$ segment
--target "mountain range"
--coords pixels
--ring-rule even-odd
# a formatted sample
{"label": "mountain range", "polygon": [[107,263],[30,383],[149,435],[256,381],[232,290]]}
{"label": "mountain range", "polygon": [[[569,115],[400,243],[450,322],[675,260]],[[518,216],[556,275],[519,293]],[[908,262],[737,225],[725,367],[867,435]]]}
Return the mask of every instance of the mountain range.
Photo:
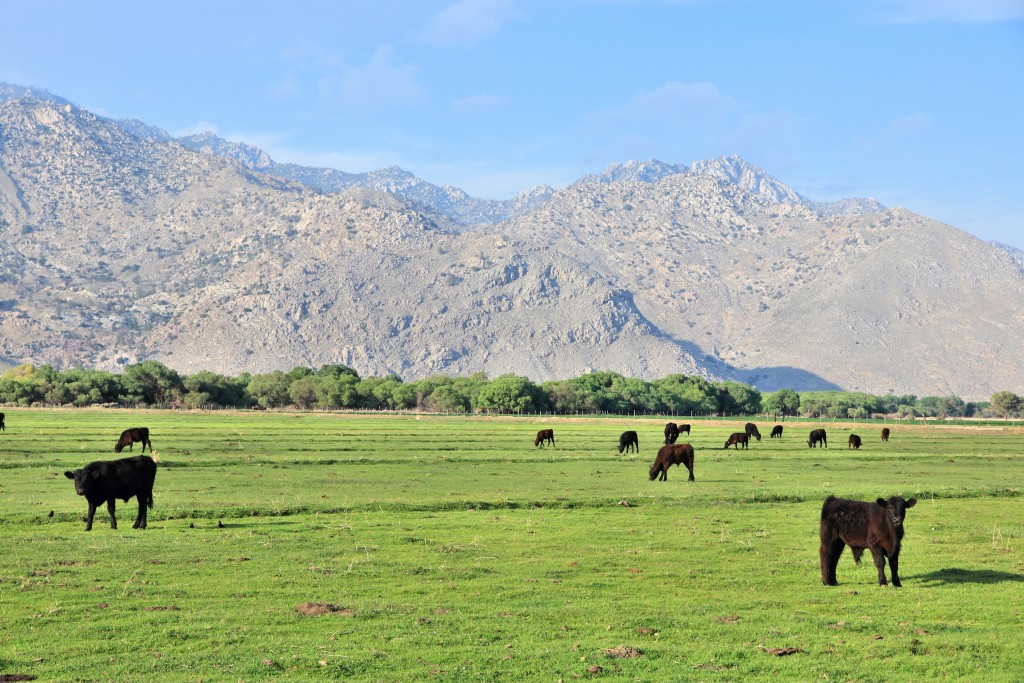
{"label": "mountain range", "polygon": [[648,160],[613,165],[561,189],[539,186],[506,201],[476,199],[456,187],[437,186],[395,167],[360,174],[277,163],[259,148],[205,134],[176,138],[145,122],[104,118],[44,91],[0,84],[0,231],[7,246],[0,255],[0,362],[112,368],[151,358],[187,373],[202,369],[232,374],[343,362],[364,374],[425,375],[516,372],[541,381],[605,369],[645,378],[681,373],[748,382],[763,390],[837,388],[878,393],[955,394],[972,401],[1024,383],[1024,257],[1011,247],[983,242],[954,227],[865,198],[823,203],[810,200],[736,155],[684,165]]}

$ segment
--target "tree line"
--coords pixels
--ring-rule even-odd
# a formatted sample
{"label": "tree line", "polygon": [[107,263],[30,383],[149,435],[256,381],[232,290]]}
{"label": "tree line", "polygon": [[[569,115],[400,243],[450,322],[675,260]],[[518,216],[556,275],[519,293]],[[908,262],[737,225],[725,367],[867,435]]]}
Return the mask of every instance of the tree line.
{"label": "tree line", "polygon": [[202,371],[186,376],[154,360],[126,366],[121,373],[79,368],[59,370],[49,365],[22,364],[0,374],[0,404],[22,406],[47,405],[113,405],[175,408],[270,408],[408,410],[453,413],[638,413],[676,415],[757,415],[862,418],[885,414],[906,417],[1018,417],[1024,409],[1024,400],[1010,391],[998,391],[989,402],[969,403],[955,396],[876,395],[854,392],[781,390],[764,394],[752,386],[732,381],[712,382],[703,377],[674,374],[655,380],[642,380],[607,371],[589,373],[575,378],[538,383],[511,373],[490,379],[482,372],[465,377],[438,375],[407,382],[397,376],[363,377],[347,365],[324,365],[317,369],[296,366],[293,370],[231,376]]}

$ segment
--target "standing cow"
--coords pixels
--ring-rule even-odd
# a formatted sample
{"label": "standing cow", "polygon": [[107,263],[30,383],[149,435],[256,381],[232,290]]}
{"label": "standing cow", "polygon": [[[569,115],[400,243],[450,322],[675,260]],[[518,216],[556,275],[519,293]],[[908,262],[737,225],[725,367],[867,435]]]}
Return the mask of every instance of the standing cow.
{"label": "standing cow", "polygon": [[848,441],[848,451],[850,448],[859,450],[862,441],[860,436],[854,434],[850,434]]}
{"label": "standing cow", "polygon": [[678,425],[679,430],[680,434],[684,434],[689,435],[690,433],[691,425],[684,423]]}
{"label": "standing cow", "polygon": [[689,481],[694,481],[693,467],[694,463],[694,449],[689,443],[664,445],[659,451],[649,471],[649,480],[653,481],[657,479],[667,482],[667,471],[673,464],[685,466],[689,472]]}
{"label": "standing cow", "polygon": [[543,447],[546,442],[553,446],[555,445],[553,429],[543,429],[538,431],[535,440],[535,447],[539,446]]}
{"label": "standing cow", "polygon": [[727,449],[730,445],[734,445],[734,449],[738,450],[740,444],[744,449],[748,449],[749,435],[743,432],[732,433],[725,443],[724,448]]}
{"label": "standing cow", "polygon": [[5,422],[5,415],[4,413],[0,413],[0,430],[6,431]]}
{"label": "standing cow", "polygon": [[748,437],[753,436],[759,441],[761,440],[761,436],[758,429],[754,423],[746,423],[745,427],[745,431]]}
{"label": "standing cow", "polygon": [[881,437],[882,441],[886,441],[886,443],[889,439],[890,433],[890,429],[886,427],[881,430]]}
{"label": "standing cow", "polygon": [[670,422],[666,424],[664,431],[665,439],[665,445],[674,444],[680,435],[679,427],[673,422]]}
{"label": "standing cow", "polygon": [[133,449],[133,444],[137,442],[142,444],[142,452],[145,453],[146,446],[149,446],[151,454],[153,449],[149,437],[149,430],[145,427],[127,429],[122,432],[114,449],[115,453],[120,453],[125,446],[129,447],[130,453]]}
{"label": "standing cow", "polygon": [[783,425],[775,425],[772,430],[771,435],[770,433],[770,438],[781,438],[783,434]]}
{"label": "standing cow", "polygon": [[638,435],[636,431],[625,431],[620,435],[619,439],[618,452],[621,454],[624,450],[627,454],[631,446],[637,454],[639,452],[638,445]]}
{"label": "standing cow", "polygon": [[830,496],[825,499],[821,512],[820,531],[820,558],[822,583],[827,586],[837,586],[836,569],[841,553],[848,544],[858,565],[865,548],[870,549],[877,569],[879,585],[886,585],[885,562],[888,557],[893,587],[901,587],[898,572],[898,559],[904,534],[904,522],[907,510],[916,504],[916,499],[905,500],[897,495],[888,499],[878,498],[874,503],[842,499]]}
{"label": "standing cow", "polygon": [[126,502],[135,495],[138,499],[139,509],[133,528],[145,529],[147,525],[147,508],[153,508],[153,489],[157,464],[149,457],[141,455],[112,461],[99,461],[90,463],[83,468],[73,471],[66,471],[64,475],[75,482],[76,493],[85,497],[88,503],[88,515],[86,523],[86,531],[91,531],[96,508],[106,501],[112,530],[117,528],[115,513],[116,499],[120,498]]}
{"label": "standing cow", "polygon": [[821,443],[823,447],[827,448],[827,437],[825,429],[815,429],[810,432],[808,442],[808,446],[812,448],[816,447],[818,443]]}

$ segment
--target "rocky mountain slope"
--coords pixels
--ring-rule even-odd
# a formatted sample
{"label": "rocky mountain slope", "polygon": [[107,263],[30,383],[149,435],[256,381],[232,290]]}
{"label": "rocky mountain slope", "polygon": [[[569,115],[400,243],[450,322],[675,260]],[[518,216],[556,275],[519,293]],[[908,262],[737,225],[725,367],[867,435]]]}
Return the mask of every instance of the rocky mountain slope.
{"label": "rocky mountain slope", "polygon": [[[435,373],[516,372],[540,380],[605,369],[648,378],[678,372],[749,381],[763,390],[837,387],[883,393],[950,394],[974,400],[1024,383],[1024,273],[1009,252],[911,212],[858,201],[852,210],[824,210],[736,157],[693,165],[698,169],[641,161],[586,178],[502,222],[475,220],[400,192],[350,186],[334,191],[283,178],[254,151],[249,163],[224,151],[162,137],[142,123],[111,122],[60,100],[17,97],[0,104],[0,231],[7,247],[0,255],[0,360],[113,368],[149,357],[186,372],[204,369],[233,373],[341,362],[365,374],[397,373],[410,379]],[[400,169],[389,172],[416,186]]]}

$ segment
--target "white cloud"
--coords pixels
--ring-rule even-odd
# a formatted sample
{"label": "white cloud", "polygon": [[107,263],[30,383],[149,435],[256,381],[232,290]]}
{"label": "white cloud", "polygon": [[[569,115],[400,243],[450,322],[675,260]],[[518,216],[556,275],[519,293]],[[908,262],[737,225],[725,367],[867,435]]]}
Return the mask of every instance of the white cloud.
{"label": "white cloud", "polygon": [[472,114],[493,111],[503,107],[510,101],[509,97],[496,95],[483,94],[464,97],[454,101],[451,106],[452,110],[458,113],[467,114]]}
{"label": "white cloud", "polygon": [[672,80],[654,91],[641,91],[633,95],[623,109],[601,112],[592,116],[596,121],[612,123],[643,123],[658,122],[671,125],[682,126],[711,121],[735,111],[740,105],[733,98],[719,90],[714,84],[706,82],[688,84]]}
{"label": "white cloud", "polygon": [[881,8],[886,20],[896,23],[946,22],[953,23],[987,23],[1016,20],[1024,18],[1024,2],[1020,0],[881,0]]}
{"label": "white cloud", "polygon": [[445,47],[472,47],[498,33],[504,23],[516,16],[516,12],[514,0],[460,0],[444,9],[436,15],[423,31],[422,38],[428,44]]}
{"label": "white cloud", "polygon": [[381,45],[364,67],[346,65],[320,78],[318,82],[319,94],[349,108],[376,108],[417,104],[424,100],[425,92],[417,81],[418,67],[411,64],[395,64],[393,48],[389,45]]}

